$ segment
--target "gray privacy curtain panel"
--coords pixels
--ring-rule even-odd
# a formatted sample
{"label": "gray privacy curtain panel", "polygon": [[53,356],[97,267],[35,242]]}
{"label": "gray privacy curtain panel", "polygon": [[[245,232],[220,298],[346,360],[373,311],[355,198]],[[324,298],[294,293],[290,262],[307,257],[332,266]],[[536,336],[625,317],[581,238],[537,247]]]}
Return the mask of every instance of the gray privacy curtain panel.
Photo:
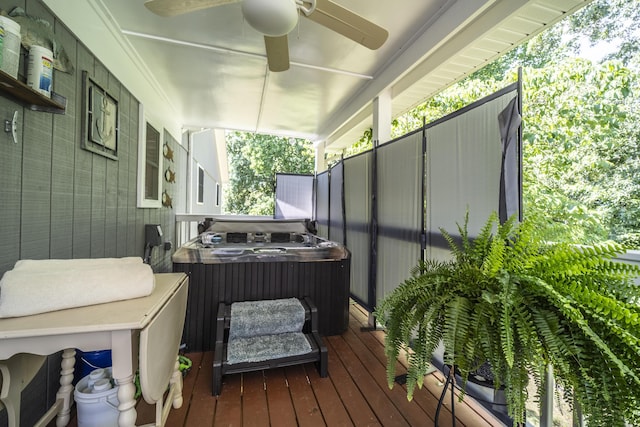
{"label": "gray privacy curtain panel", "polygon": [[440,232],[441,227],[454,235],[458,235],[457,223],[462,224],[467,210],[469,214],[469,233],[472,238],[477,234],[490,214],[498,210],[499,204],[502,149],[498,116],[515,96],[516,92],[512,91],[485,102],[427,129],[427,225],[428,241],[426,258],[447,259],[449,255],[448,247]]}
{"label": "gray privacy curtain panel", "polygon": [[351,279],[350,284],[352,296],[361,302],[365,307],[369,308],[368,296],[371,236],[371,205],[372,195],[371,186],[373,153],[370,151],[344,160],[345,205],[346,221],[346,241],[352,256],[351,263]]}
{"label": "gray privacy curtain panel", "polygon": [[275,205],[275,219],[296,219],[300,218],[309,219],[313,219],[313,199],[314,175],[283,174],[277,173],[276,178]]}
{"label": "gray privacy curtain panel", "polygon": [[379,147],[377,153],[377,190],[378,211],[377,272],[376,295],[378,301],[396,287],[409,276],[411,270],[421,258],[420,236],[422,229],[422,152],[422,132],[416,132]]}

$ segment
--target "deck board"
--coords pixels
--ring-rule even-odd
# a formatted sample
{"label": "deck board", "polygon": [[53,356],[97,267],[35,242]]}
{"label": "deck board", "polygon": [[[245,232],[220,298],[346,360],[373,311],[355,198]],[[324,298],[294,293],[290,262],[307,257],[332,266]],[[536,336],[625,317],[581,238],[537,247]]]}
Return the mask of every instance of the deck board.
{"label": "deck board", "polygon": [[214,425],[229,426],[242,426],[242,406],[241,383],[242,375],[228,375],[223,380],[223,387],[227,393],[222,393],[218,396],[214,420]]}
{"label": "deck board", "polygon": [[[172,418],[173,413],[178,411],[172,409],[169,416],[167,426],[212,426],[217,403],[217,401],[211,394],[211,387],[213,364],[213,352],[207,353],[195,353],[187,355],[192,360],[193,364],[191,369],[185,377],[184,383],[190,385],[193,383],[191,396],[185,396],[184,402],[178,413],[184,416]],[[196,363],[199,359],[200,364]]]}
{"label": "deck board", "polygon": [[328,350],[329,368],[329,375],[341,399],[342,404],[349,414],[355,426],[365,425],[378,426],[382,425],[378,420],[366,399],[360,392],[357,385],[350,376],[347,369],[344,365],[331,345],[327,343]]}
{"label": "deck board", "polygon": [[[356,352],[364,357],[368,357],[367,366],[377,366],[376,361],[382,365],[382,372],[378,367],[376,377],[386,381],[386,357],[384,353],[384,333],[380,331],[372,331],[368,333],[356,334],[360,342]],[[442,390],[443,383],[438,376],[430,375],[425,378],[423,388],[424,392],[414,394],[414,401],[420,409],[430,417],[426,422],[433,425],[438,401]],[[351,309],[350,326],[350,333],[344,334],[354,343],[359,343],[354,338],[355,333],[363,322],[367,322],[367,314],[359,311],[359,307],[357,306]],[[443,425],[452,425],[452,416],[448,406],[451,398],[447,397],[445,404],[441,412],[439,422]],[[400,361],[396,363],[396,374],[398,375],[406,373],[407,362],[405,357],[401,357]],[[407,407],[406,386],[395,384],[394,389],[401,390],[402,401],[398,405]],[[466,425],[458,415],[457,424]],[[366,347],[368,352],[363,351]]]}
{"label": "deck board", "polygon": [[421,425],[433,423],[433,419],[420,407],[408,401],[406,391],[403,387],[396,385],[389,391],[386,376],[386,367],[377,359],[373,353],[369,351],[363,342],[350,330],[345,333],[343,337],[354,353],[360,360],[375,380],[377,384],[384,392],[392,404],[399,410],[410,425]]}
{"label": "deck board", "polygon": [[268,391],[267,396],[269,404],[269,418],[272,426],[284,425],[282,426],[295,425],[296,421],[296,417],[294,408],[286,378],[284,374],[284,369],[276,369],[265,372],[266,382]]}
{"label": "deck board", "polygon": [[[213,352],[187,354],[194,364],[184,379],[183,392],[184,403],[180,409],[172,409],[167,422],[167,427],[233,426],[277,426],[433,426],[438,401],[444,382],[443,374],[437,371],[426,376],[423,388],[416,391],[411,402],[406,399],[406,386],[395,384],[391,391],[386,384],[386,357],[384,353],[384,332],[379,330],[365,331],[360,329],[367,326],[368,314],[358,304],[351,304],[350,310],[349,328],[343,335],[323,337],[328,350],[329,376],[321,379],[313,363],[284,368],[224,376],[221,396],[211,396]],[[466,396],[464,401],[455,403],[456,426],[461,427],[491,427],[503,425],[480,405]],[[142,400],[137,404],[138,424],[154,422],[155,408]],[[439,421],[441,426],[453,425],[448,394]],[[401,357],[395,368],[398,374],[406,372],[406,357]],[[75,416],[69,425],[77,427]]]}
{"label": "deck board", "polygon": [[[303,365],[297,365],[286,368],[286,374],[291,396],[296,414],[298,425],[302,427],[321,427],[326,425],[321,412],[312,388],[308,379]],[[314,365],[309,364],[310,367]]]}
{"label": "deck board", "polygon": [[242,410],[245,415],[243,418],[243,426],[262,427],[269,427],[269,409],[267,399],[263,371],[258,371],[243,375],[242,405]]}
{"label": "deck board", "polygon": [[381,424],[385,426],[406,426],[410,425],[390,399],[388,393],[389,389],[385,386],[381,387],[369,370],[370,367],[363,365],[358,357],[350,348],[342,336],[328,337],[330,344],[339,355],[345,366],[357,385],[360,391],[370,405]]}
{"label": "deck board", "polygon": [[307,365],[306,370],[310,383],[319,405],[326,425],[333,426],[344,426],[346,427],[354,425],[330,377],[321,378],[313,365]]}

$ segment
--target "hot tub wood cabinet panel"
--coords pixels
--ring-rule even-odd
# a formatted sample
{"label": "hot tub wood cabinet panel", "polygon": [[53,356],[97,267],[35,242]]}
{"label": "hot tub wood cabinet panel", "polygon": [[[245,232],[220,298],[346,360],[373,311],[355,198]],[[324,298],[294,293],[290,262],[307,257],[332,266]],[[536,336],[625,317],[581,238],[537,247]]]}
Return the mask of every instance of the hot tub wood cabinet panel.
{"label": "hot tub wood cabinet panel", "polygon": [[337,260],[329,260],[318,262],[293,262],[287,261],[246,263],[248,262],[211,264],[197,263],[174,263],[173,272],[184,272],[190,275],[190,285],[183,341],[187,346],[188,351],[214,351],[216,313],[219,302],[228,304],[239,301],[309,296],[314,301],[318,309],[319,319],[319,332],[323,335],[333,335],[342,334],[348,328],[349,302],[350,258]]}

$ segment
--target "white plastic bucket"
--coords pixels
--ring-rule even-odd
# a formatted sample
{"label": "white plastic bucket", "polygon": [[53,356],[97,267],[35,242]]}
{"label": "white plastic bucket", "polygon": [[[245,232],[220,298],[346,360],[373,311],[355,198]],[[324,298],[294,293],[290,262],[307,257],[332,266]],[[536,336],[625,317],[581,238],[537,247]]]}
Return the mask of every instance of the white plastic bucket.
{"label": "white plastic bucket", "polygon": [[27,85],[46,96],[50,97],[51,90],[53,82],[53,56],[51,50],[40,46],[31,46],[28,57],[27,66]]}
{"label": "white plastic bucket", "polygon": [[81,379],[76,386],[74,393],[77,411],[77,419],[78,427],[112,427],[118,425],[118,418],[119,414],[118,407],[119,402],[117,398],[118,386],[112,386],[111,373],[111,368],[97,370],[86,376]]}
{"label": "white plastic bucket", "polygon": [[20,25],[11,19],[0,15],[0,25],[3,29],[2,52],[2,56],[0,65],[0,69],[11,76],[17,79],[19,65],[21,41],[20,29]]}

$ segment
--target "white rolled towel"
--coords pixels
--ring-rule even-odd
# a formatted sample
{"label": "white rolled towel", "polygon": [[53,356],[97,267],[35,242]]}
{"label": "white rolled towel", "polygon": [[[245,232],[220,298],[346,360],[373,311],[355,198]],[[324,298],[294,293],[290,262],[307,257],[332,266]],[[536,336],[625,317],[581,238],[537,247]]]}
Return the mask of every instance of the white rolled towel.
{"label": "white rolled towel", "polygon": [[110,302],[147,296],[153,291],[155,284],[153,272],[150,266],[141,262],[140,258],[104,259],[56,260],[22,260],[17,262],[13,270],[7,271],[0,281],[0,317],[13,317],[29,315],[76,307]]}
{"label": "white rolled towel", "polygon": [[122,258],[100,258],[78,259],[48,259],[38,260],[28,259],[18,260],[14,265],[13,270],[19,270],[28,269],[36,271],[41,271],[64,270],[71,268],[77,269],[82,268],[89,268],[112,265],[115,266],[120,266],[124,264],[142,264],[143,261],[141,257],[124,257]]}

